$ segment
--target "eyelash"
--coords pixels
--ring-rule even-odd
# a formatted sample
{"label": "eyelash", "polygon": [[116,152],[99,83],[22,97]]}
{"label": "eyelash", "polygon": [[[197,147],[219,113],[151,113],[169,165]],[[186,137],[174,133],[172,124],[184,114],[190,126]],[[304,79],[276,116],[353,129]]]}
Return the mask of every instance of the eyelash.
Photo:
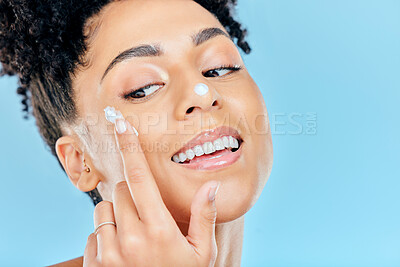
{"label": "eyelash", "polygon": [[[238,65],[222,65],[216,68],[213,68],[203,72],[202,73],[203,77],[207,72],[214,71],[227,70],[232,71],[227,74],[221,76],[213,77],[205,77],[208,78],[218,78],[227,76],[232,74],[242,69],[242,66]],[[155,93],[148,95],[141,98],[137,98],[131,97],[133,94],[141,90],[149,89],[152,86],[162,86],[165,84],[154,83],[153,84],[149,84],[137,89],[135,89],[123,96],[125,100],[126,99],[133,99],[136,101],[144,100],[154,94]]]}
{"label": "eyelash", "polygon": [[210,71],[228,70],[233,71],[231,72],[230,73],[223,76],[219,76],[219,77],[223,77],[227,75],[229,75],[233,73],[242,69],[242,66],[238,65],[222,65],[222,66],[208,70],[202,73],[204,77],[204,74]]}

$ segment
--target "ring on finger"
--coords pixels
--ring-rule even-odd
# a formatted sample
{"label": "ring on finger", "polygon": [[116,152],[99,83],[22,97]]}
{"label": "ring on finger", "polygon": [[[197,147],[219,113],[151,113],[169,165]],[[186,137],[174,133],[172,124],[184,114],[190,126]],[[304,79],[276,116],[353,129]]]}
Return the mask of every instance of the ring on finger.
{"label": "ring on finger", "polygon": [[94,233],[96,236],[100,228],[101,227],[105,225],[109,225],[108,224],[116,226],[116,224],[117,223],[113,222],[109,221],[111,222],[104,222],[98,225],[95,229]]}

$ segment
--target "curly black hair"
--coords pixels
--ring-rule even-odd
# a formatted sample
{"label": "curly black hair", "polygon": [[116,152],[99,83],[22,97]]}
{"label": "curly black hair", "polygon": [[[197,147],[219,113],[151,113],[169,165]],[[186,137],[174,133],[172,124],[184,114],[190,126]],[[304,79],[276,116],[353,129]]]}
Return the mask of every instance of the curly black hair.
{"label": "curly black hair", "polygon": [[[23,109],[26,119],[30,114],[34,116],[41,135],[53,154],[57,158],[55,147],[56,140],[63,135],[63,126],[76,122],[78,116],[76,110],[71,79],[77,67],[85,65],[84,56],[88,46],[88,35],[86,29],[88,20],[98,14],[111,0],[94,0],[90,1],[78,0],[61,1],[57,0],[0,0],[0,60],[2,67],[0,75],[19,75],[19,86],[16,91],[22,98]],[[215,16],[225,28],[234,42],[248,55],[251,50],[249,45],[245,40],[247,32],[234,17],[237,0],[194,0]],[[94,190],[87,192],[95,205],[103,199],[95,188]]]}

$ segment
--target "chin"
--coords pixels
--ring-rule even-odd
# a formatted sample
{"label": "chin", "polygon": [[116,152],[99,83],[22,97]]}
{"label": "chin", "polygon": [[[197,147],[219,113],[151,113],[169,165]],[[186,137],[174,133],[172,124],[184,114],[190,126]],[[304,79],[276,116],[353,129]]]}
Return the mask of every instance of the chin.
{"label": "chin", "polygon": [[[231,132],[232,136],[238,138],[238,146],[234,149],[229,149],[229,151],[213,152],[203,158],[202,166],[195,162],[191,162],[184,158],[180,161],[174,162],[173,159],[163,160],[158,158],[150,162],[158,162],[158,164],[152,166],[155,173],[156,180],[165,203],[175,220],[182,223],[189,223],[190,219],[190,209],[193,198],[200,186],[207,181],[213,180],[217,180],[221,182],[219,190],[216,197],[217,213],[217,219],[216,223],[224,223],[236,220],[248,212],[254,205],[257,201],[269,177],[272,165],[272,145],[270,133],[265,136],[252,136],[252,138],[242,138]],[[222,159],[225,161],[231,160],[229,165],[218,168],[214,168],[216,162]],[[214,138],[208,133],[207,138]],[[174,154],[178,155],[183,149]],[[192,147],[198,143],[193,143]],[[192,163],[195,167],[191,168]],[[206,164],[208,160],[210,163]]]}
{"label": "chin", "polygon": [[258,155],[261,155],[252,159],[255,161],[247,161],[237,169],[223,180],[216,198],[217,212],[217,223],[224,223],[235,220],[247,213],[255,204],[259,198],[267,182],[271,172],[273,159],[272,146],[271,140],[268,140],[266,145],[258,148],[265,152]]}
{"label": "chin", "polygon": [[252,208],[259,198],[264,187],[268,179],[269,174],[267,170],[260,176],[251,176],[257,179],[249,179],[245,184],[243,177],[237,177],[237,179],[230,181],[228,181],[221,185],[218,194],[216,198],[217,212],[217,223],[224,223],[229,222],[235,220],[244,215]]}
{"label": "chin", "polygon": [[[221,171],[214,173],[211,172],[206,175],[203,174],[202,179],[207,180],[219,180],[221,183],[216,199],[217,213],[217,224],[225,223],[233,221],[243,216],[252,208],[259,198],[264,187],[269,177],[272,163],[272,158],[266,155],[259,158],[259,160],[250,166],[245,167],[240,164],[233,166],[231,170],[226,169],[226,174]],[[167,206],[176,221],[187,223],[190,221],[190,208],[192,199],[200,183],[194,179],[194,181],[188,181],[188,176],[181,178],[174,177],[182,182],[182,189],[185,184],[186,188],[190,188],[193,190],[183,190],[177,194],[176,190],[173,198],[170,194],[166,193],[165,198]],[[189,192],[186,195],[183,191]]]}

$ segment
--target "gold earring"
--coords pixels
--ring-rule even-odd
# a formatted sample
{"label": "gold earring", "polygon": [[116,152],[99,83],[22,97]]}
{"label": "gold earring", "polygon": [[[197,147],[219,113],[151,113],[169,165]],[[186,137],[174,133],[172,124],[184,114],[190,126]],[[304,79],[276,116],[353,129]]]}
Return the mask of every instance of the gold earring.
{"label": "gold earring", "polygon": [[90,172],[90,168],[86,165],[85,160],[84,158],[83,160],[84,168],[87,168],[85,170],[86,172]]}

